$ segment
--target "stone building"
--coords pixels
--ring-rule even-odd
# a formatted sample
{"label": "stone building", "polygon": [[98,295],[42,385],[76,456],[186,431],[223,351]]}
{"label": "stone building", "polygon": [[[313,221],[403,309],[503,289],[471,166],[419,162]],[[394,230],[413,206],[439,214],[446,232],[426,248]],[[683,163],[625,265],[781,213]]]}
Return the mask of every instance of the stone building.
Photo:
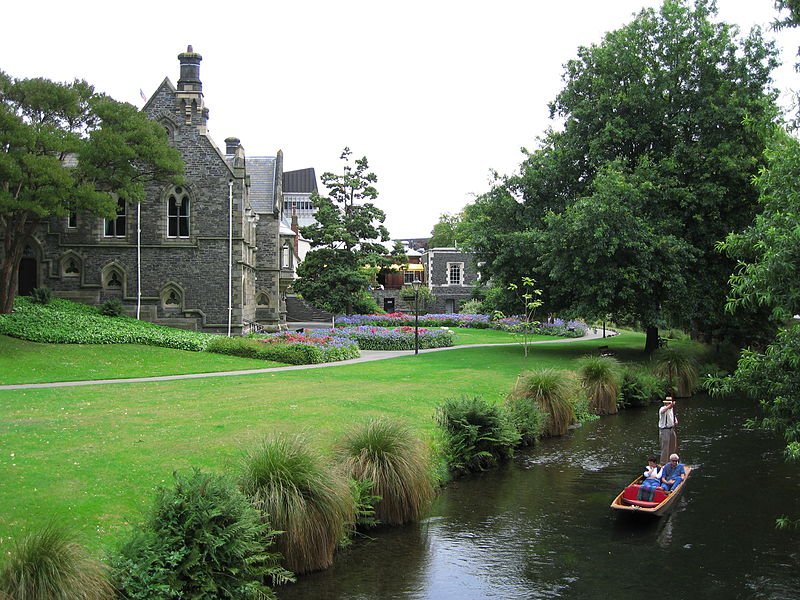
{"label": "stone building", "polygon": [[424,252],[422,260],[425,270],[425,281],[431,292],[435,297],[434,303],[427,308],[430,313],[458,313],[462,303],[470,299],[474,288],[480,277],[474,257],[472,253],[454,247],[452,248],[431,248]]}
{"label": "stone building", "polygon": [[238,138],[227,138],[224,154],[207,134],[208,110],[205,105],[200,70],[201,56],[190,47],[178,56],[181,71],[176,87],[166,77],[141,110],[164,127],[171,143],[181,152],[185,165],[184,183],[179,186],[151,184],[140,206],[120,197],[116,219],[104,219],[78,213],[45,221],[25,249],[25,260],[20,268],[19,290],[22,294],[39,285],[51,288],[56,296],[94,304],[113,298],[121,300],[128,312],[149,321],[210,332],[241,334],[257,323],[268,329],[280,329],[285,323],[284,293],[294,279],[294,262],[283,255],[284,247],[293,247],[295,234],[283,219],[283,156],[279,150],[274,157],[247,157]]}

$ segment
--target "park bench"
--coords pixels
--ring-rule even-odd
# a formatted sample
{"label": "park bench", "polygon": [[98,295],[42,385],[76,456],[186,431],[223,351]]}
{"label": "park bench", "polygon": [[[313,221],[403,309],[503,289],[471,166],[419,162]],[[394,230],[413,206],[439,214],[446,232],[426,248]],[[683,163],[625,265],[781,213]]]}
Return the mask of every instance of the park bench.
{"label": "park bench", "polygon": [[598,349],[600,357],[601,356],[605,356],[609,357],[614,355],[613,351],[611,351],[607,345],[603,345],[605,346],[600,346]]}

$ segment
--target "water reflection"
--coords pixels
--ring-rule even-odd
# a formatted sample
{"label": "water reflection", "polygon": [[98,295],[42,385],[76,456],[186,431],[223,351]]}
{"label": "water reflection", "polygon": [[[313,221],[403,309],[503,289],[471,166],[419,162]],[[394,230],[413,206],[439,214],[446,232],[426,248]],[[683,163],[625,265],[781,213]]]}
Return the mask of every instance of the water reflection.
{"label": "water reflection", "polygon": [[278,589],[280,599],[467,599],[616,598],[627,593],[641,595],[649,588],[647,573],[667,579],[673,596],[699,598],[798,598],[800,557],[797,551],[797,533],[775,531],[774,517],[786,513],[800,515],[800,490],[796,468],[783,462],[781,441],[763,432],[745,430],[744,424],[753,409],[743,402],[730,403],[704,398],[679,403],[681,457],[698,467],[670,517],[644,520],[638,515],[612,513],[608,506],[616,493],[641,469],[647,456],[657,451],[655,408],[627,411],[580,428],[563,439],[547,441],[506,468],[457,481],[443,491],[425,522],[411,527],[378,530],[373,539],[359,542],[340,556],[332,569],[302,578],[299,584]]}

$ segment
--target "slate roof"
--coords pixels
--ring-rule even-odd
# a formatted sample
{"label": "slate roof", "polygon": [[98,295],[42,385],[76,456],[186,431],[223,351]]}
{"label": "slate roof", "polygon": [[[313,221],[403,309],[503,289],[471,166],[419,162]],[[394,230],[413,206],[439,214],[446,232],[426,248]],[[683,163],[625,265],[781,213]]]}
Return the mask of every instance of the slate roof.
{"label": "slate roof", "polygon": [[283,193],[311,193],[317,191],[317,182],[314,168],[307,168],[305,169],[284,172],[283,177]]}
{"label": "slate roof", "polygon": [[249,155],[246,159],[246,168],[247,172],[250,176],[250,200],[253,210],[257,213],[266,213],[273,212],[275,205],[275,177],[276,157],[250,157]]}

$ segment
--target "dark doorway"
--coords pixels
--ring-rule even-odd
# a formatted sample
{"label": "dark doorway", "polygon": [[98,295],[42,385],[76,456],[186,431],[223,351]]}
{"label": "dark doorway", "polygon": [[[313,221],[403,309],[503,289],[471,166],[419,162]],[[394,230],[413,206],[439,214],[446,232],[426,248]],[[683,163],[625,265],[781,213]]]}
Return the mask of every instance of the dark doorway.
{"label": "dark doorway", "polygon": [[455,299],[446,299],[445,302],[445,312],[448,314],[455,314],[456,312],[456,306]]}
{"label": "dark doorway", "polygon": [[27,296],[31,294],[32,290],[38,287],[38,261],[33,257],[23,257],[20,263],[18,273],[18,295],[23,296]]}
{"label": "dark doorway", "polygon": [[385,297],[383,302],[384,306],[383,305],[384,310],[388,313],[393,313],[395,310],[395,298],[391,297]]}

